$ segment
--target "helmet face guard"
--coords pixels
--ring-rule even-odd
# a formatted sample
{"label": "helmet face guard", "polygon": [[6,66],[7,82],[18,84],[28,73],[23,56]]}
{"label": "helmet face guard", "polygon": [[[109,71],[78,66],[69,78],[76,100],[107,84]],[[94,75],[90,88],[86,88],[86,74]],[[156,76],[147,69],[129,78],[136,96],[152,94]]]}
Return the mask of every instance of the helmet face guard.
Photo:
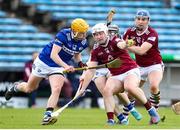
{"label": "helmet face guard", "polygon": [[119,36],[119,27],[117,25],[113,24],[114,25],[109,25],[108,28],[108,34],[111,36],[116,36],[114,35]]}

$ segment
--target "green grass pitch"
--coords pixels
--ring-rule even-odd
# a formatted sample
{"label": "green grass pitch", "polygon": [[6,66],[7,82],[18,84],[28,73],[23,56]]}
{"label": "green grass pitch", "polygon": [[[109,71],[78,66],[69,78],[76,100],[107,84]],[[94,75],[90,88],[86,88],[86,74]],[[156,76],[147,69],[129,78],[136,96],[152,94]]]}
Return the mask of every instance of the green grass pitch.
{"label": "green grass pitch", "polygon": [[165,121],[161,122],[157,125],[150,125],[148,124],[149,120],[149,117],[147,113],[144,108],[138,107],[137,109],[140,111],[144,118],[140,121],[136,121],[130,114],[129,120],[130,118],[130,122],[128,126],[125,126],[117,124],[113,126],[107,126],[106,123],[106,115],[104,110],[100,109],[83,109],[69,108],[64,111],[60,116],[57,122],[53,125],[44,126],[40,125],[41,120],[43,115],[44,109],[4,109],[0,108],[0,128],[3,129],[9,128],[10,129],[18,129],[22,128],[29,129],[172,129],[177,128],[175,129],[180,129],[180,117],[179,115],[175,115],[171,109],[172,108],[161,108],[160,107],[159,112],[161,116],[165,115],[166,117]]}

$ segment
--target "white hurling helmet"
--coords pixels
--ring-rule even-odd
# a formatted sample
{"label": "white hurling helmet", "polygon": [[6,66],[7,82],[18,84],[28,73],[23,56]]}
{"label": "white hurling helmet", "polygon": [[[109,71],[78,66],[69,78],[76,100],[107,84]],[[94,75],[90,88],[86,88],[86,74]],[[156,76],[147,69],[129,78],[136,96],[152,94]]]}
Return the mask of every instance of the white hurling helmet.
{"label": "white hurling helmet", "polygon": [[103,32],[102,31],[107,35],[108,35],[108,28],[105,23],[100,23],[96,24],[96,25],[92,27],[92,34],[99,32]]}

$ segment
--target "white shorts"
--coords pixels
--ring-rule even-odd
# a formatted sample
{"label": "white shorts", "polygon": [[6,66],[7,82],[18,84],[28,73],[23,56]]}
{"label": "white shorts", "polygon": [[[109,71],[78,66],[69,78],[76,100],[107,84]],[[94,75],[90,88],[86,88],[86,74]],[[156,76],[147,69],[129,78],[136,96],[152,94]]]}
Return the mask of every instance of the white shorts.
{"label": "white shorts", "polygon": [[124,81],[124,80],[127,76],[132,74],[137,76],[140,82],[140,70],[137,68],[133,68],[135,69],[132,69],[122,74],[114,76],[112,76],[109,78],[117,79],[121,81],[121,82]]}
{"label": "white shorts", "polygon": [[164,69],[164,64],[162,63],[160,64],[153,65],[146,67],[139,67],[141,76],[141,80],[142,80],[146,81],[149,73],[153,71],[159,71],[163,73]]}
{"label": "white shorts", "polygon": [[62,67],[51,67],[47,65],[43,62],[37,57],[34,62],[32,68],[32,74],[38,77],[41,77],[46,78],[50,76],[48,75],[57,74],[62,74],[63,76],[63,72],[64,68]]}
{"label": "white shorts", "polygon": [[95,79],[99,77],[103,77],[103,76],[107,78],[110,74],[110,73],[109,69],[105,68],[100,68],[102,69],[96,69],[96,72],[92,80],[94,81]]}

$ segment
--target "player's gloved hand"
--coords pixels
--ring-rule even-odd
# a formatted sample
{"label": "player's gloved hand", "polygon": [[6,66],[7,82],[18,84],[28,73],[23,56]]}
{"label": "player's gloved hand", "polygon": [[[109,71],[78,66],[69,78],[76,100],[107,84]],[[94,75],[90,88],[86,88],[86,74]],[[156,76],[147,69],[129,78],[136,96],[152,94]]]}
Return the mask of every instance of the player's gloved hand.
{"label": "player's gloved hand", "polygon": [[82,62],[83,61],[79,61],[78,64],[79,67],[87,67],[87,64]]}
{"label": "player's gloved hand", "polygon": [[135,41],[132,39],[127,39],[126,42],[126,47],[130,47],[134,45],[135,45]]}

